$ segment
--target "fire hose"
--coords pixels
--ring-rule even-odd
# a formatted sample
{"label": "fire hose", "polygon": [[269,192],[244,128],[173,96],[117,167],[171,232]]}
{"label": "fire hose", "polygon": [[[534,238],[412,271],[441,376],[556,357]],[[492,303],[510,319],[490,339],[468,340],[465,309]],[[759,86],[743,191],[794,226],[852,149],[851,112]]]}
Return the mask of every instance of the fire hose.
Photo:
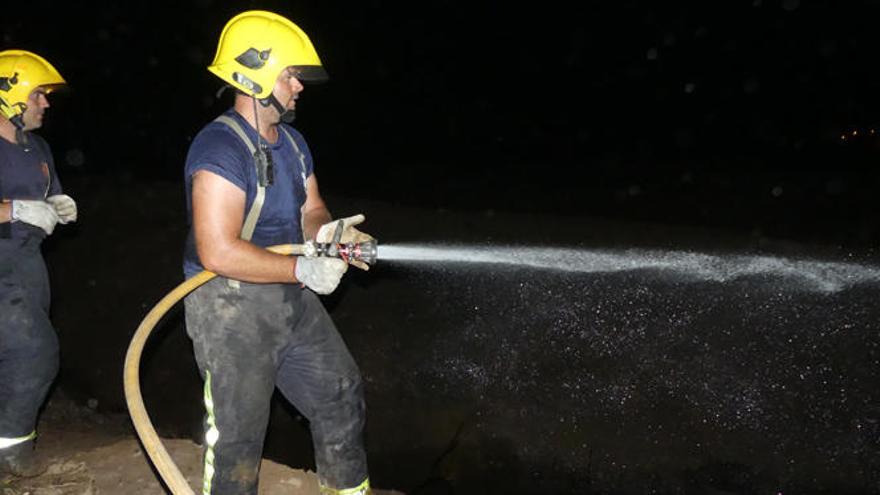
{"label": "fire hose", "polygon": [[[191,292],[214,278],[217,274],[207,271],[202,271],[179,285],[159,301],[144,318],[131,339],[124,363],[124,391],[128,409],[137,433],[151,461],[168,487],[174,495],[195,495],[189,484],[166,450],[150,420],[141,394],[139,372],[140,359],[146,342],[152,330],[169,309]],[[336,232],[334,242],[278,245],[266,249],[279,254],[303,256],[325,256],[342,258],[347,264],[353,261],[360,261],[371,265],[375,263],[377,254],[377,244],[375,240],[363,243],[340,243],[341,227]]]}

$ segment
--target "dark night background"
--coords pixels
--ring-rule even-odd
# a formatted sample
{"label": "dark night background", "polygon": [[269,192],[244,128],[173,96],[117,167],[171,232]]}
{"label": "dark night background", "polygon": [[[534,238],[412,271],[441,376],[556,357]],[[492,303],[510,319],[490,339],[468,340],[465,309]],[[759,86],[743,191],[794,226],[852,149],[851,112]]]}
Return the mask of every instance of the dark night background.
{"label": "dark night background", "polygon": [[298,126],[310,141],[325,192],[448,208],[537,211],[729,227],[756,234],[871,246],[877,239],[873,190],[878,180],[875,142],[866,138],[843,144],[840,135],[855,130],[868,133],[877,119],[877,37],[873,21],[880,12],[878,1],[609,2],[551,3],[514,7],[508,2],[360,2],[343,5],[327,2],[200,2],[60,3],[39,14],[39,28],[33,27],[32,10],[3,18],[3,46],[22,46],[46,55],[72,84],[68,95],[56,95],[44,133],[52,144],[64,175],[129,182],[178,179],[189,140],[205,122],[226,107],[231,97],[213,98],[221,83],[204,69],[213,57],[219,32],[227,19],[244,8],[264,8],[288,14],[309,33],[333,79],[328,85],[307,88],[300,103]]}
{"label": "dark night background", "polygon": [[[201,127],[231,104],[231,95],[214,96],[223,84],[206,70],[225,21],[242,10],[260,8],[288,16],[308,33],[332,78],[328,84],[307,87],[298,102],[296,126],[307,138],[330,210],[347,216],[363,205],[377,206],[364,228],[384,242],[499,241],[599,246],[607,243],[678,249],[682,232],[701,232],[699,244],[752,252],[779,246],[872,260],[880,235],[877,188],[880,184],[880,74],[878,63],[880,1],[751,0],[715,2],[536,2],[516,7],[510,2],[192,1],[172,2],[73,2],[4,6],[0,25],[1,47],[31,49],[50,60],[70,83],[70,90],[53,95],[42,134],[52,146],[62,182],[80,205],[80,223],[60,229],[45,245],[53,283],[53,314],[63,342],[60,387],[79,399],[98,398],[104,411],[125,411],[120,395],[122,354],[134,328],[152,304],[180,281],[180,253],[185,232],[182,168],[187,146]],[[430,330],[445,318],[459,321],[423,300],[458,300],[454,290],[435,286],[414,291],[407,283],[434,280],[424,274],[356,274],[348,289],[326,301],[340,327],[349,329],[369,290],[378,295],[372,307],[390,311],[367,320],[369,332],[345,335],[369,379],[368,402],[373,419],[385,413],[381,399],[417,405],[421,361],[401,351],[411,341],[397,317]],[[835,357],[835,363],[858,371],[873,425],[880,425],[876,397],[877,341],[872,288],[827,299],[785,301],[783,294],[762,294],[786,309],[779,318],[796,337],[800,316],[832,303],[834,318],[854,318],[864,341],[849,341],[845,349],[861,358]],[[162,434],[186,436],[194,432],[201,412],[184,412],[189,423],[174,425],[174,397],[162,402],[179,375],[189,379],[180,389],[199,394],[179,313],[157,339],[164,344],[145,357],[145,394]],[[622,286],[600,280],[580,287],[587,302],[605,297],[624,319],[653,321],[626,300],[649,301],[666,287],[626,277]],[[398,452],[398,457],[374,456],[375,477],[386,486],[417,487],[419,475],[403,476],[397,461],[418,455]],[[737,321],[737,311],[763,311],[711,285],[700,303],[725,307],[722,321]],[[502,287],[485,300],[519,315],[514,282],[494,273],[488,280]],[[578,473],[568,485],[548,483],[542,493],[584,493]],[[361,350],[402,363],[396,372],[376,368]],[[860,473],[874,489],[880,486],[876,455]],[[763,343],[760,323],[748,321],[742,338]],[[458,351],[464,344],[450,337],[424,349]],[[786,366],[804,356],[766,344]],[[878,453],[880,427],[859,438]],[[687,303],[670,296],[661,307],[687,313]],[[480,277],[469,276],[465,295],[479,294]],[[546,313],[546,325],[567,329],[565,319]],[[840,348],[816,337],[816,346],[831,356]],[[465,320],[472,343],[483,319]],[[425,422],[447,408],[439,394]],[[382,389],[381,379],[404,381],[405,389]],[[797,486],[835,493],[811,478]],[[712,327],[713,318],[698,312],[697,328]],[[636,225],[637,236],[619,235],[621,225]],[[506,472],[496,466],[480,474],[502,477]],[[689,493],[759,493],[747,490],[701,491]],[[593,309],[579,300],[571,314]],[[631,493],[649,493],[650,479]],[[280,443],[266,449],[282,459]],[[547,472],[569,472],[563,462]],[[548,289],[547,301],[565,299]],[[717,335],[717,351],[729,336]],[[744,448],[742,457],[762,457]]]}

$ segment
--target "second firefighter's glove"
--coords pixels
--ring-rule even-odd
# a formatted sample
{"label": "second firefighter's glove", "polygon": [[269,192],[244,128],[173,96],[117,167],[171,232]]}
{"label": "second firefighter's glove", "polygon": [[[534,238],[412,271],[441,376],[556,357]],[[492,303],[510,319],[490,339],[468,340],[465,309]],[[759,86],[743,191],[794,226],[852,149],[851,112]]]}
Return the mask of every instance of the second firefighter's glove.
{"label": "second firefighter's glove", "polygon": [[59,218],[60,223],[65,224],[77,221],[77,206],[74,199],[67,195],[61,194],[59,195],[54,195],[47,198],[46,201],[53,206]]}
{"label": "second firefighter's glove", "polygon": [[[375,239],[368,234],[362,232],[354,227],[365,221],[365,217],[363,214],[356,215],[332,221],[321,226],[316,236],[315,241],[319,243],[331,243],[335,241],[335,236],[340,222],[343,223],[341,236],[338,242],[344,244],[353,243],[357,244],[372,241]],[[369,265],[359,260],[350,260],[351,264],[363,270],[369,270]]]}
{"label": "second firefighter's glove", "polygon": [[298,281],[318,294],[329,294],[335,290],[347,268],[347,264],[340,259],[329,257],[318,257],[310,258],[301,256],[297,258],[295,269],[295,275]]}
{"label": "second firefighter's glove", "polygon": [[59,219],[54,207],[50,204],[41,200],[12,200],[12,204],[11,217],[12,221],[20,221],[40,228],[45,231],[47,235],[51,235]]}

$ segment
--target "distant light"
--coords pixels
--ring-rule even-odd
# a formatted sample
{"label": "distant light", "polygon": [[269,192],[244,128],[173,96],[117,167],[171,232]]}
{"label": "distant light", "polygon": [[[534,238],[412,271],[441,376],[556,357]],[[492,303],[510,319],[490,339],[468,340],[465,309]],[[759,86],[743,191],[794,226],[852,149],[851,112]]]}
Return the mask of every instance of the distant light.
{"label": "distant light", "polygon": [[658,57],[658,50],[655,48],[650,48],[647,52],[645,57],[649,60],[656,60]]}
{"label": "distant light", "polygon": [[857,136],[858,134],[858,130],[853,130],[852,132],[852,136]]}
{"label": "distant light", "polygon": [[690,94],[694,92],[695,88],[695,84],[691,82],[685,84],[684,88],[684,92]]}
{"label": "distant light", "polygon": [[771,195],[775,197],[780,197],[783,193],[784,192],[782,187],[780,186],[774,186],[771,191]]}

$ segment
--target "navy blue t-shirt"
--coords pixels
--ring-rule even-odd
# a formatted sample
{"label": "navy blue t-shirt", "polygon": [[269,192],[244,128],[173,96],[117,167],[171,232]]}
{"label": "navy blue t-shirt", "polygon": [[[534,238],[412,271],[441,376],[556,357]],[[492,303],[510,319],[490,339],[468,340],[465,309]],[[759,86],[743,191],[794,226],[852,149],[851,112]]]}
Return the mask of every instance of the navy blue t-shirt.
{"label": "navy blue t-shirt", "polygon": [[[31,133],[26,133],[29,145],[25,147],[0,138],[0,200],[42,200],[49,196],[63,193],[49,146],[41,137]],[[47,234],[40,228],[23,222],[0,223],[0,237],[11,237],[17,239],[35,236],[42,238]]]}
{"label": "navy blue t-shirt", "polygon": [[[280,129],[277,141],[268,145],[274,165],[274,183],[266,187],[265,198],[251,241],[256,245],[264,247],[282,244],[298,244],[303,242],[301,227],[301,208],[306,198],[305,181],[313,172],[312,158],[303,136],[290,126],[280,124],[295,141],[301,156]],[[185,165],[185,183],[189,232],[186,240],[184,254],[184,272],[187,279],[204,269],[197,254],[192,226],[192,178],[196,171],[205,170],[223,177],[246,193],[244,219],[250,210],[257,192],[258,178],[252,154],[240,137],[226,124],[212,121],[198,133],[190,146]],[[233,117],[246,133],[252,143],[256,143],[257,133],[238,113],[231,109],[223,115]]]}

